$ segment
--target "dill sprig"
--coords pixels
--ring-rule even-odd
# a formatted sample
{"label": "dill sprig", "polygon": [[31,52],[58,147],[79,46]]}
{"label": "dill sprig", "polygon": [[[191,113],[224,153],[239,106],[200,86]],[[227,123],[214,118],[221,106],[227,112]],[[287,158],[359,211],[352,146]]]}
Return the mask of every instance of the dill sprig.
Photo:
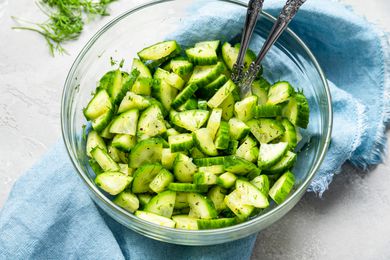
{"label": "dill sprig", "polygon": [[41,23],[36,23],[24,21],[15,17],[14,20],[23,25],[11,27],[14,29],[20,29],[33,31],[42,35],[45,39],[53,56],[56,51],[59,53],[66,53],[65,49],[62,47],[62,43],[71,40],[77,39],[82,32],[86,19],[90,19],[96,16],[104,16],[109,15],[107,11],[107,5],[115,0],[38,0],[37,5],[40,9],[48,18],[47,20]]}

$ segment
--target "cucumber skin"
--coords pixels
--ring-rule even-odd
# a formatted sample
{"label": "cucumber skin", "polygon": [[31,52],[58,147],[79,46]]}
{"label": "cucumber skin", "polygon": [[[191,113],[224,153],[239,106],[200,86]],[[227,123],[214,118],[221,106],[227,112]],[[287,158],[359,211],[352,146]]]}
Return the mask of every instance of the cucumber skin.
{"label": "cucumber skin", "polygon": [[213,229],[226,227],[231,226],[237,223],[237,220],[234,218],[221,218],[217,219],[213,219],[209,220],[201,219],[197,220],[198,227],[200,230],[205,229]]}
{"label": "cucumber skin", "polygon": [[206,185],[201,185],[189,183],[175,183],[173,182],[169,184],[168,189],[172,191],[181,192],[190,192],[203,193],[208,191],[208,186]]}
{"label": "cucumber skin", "polygon": [[[287,197],[293,188],[295,183],[295,177],[293,173],[289,171],[285,173],[275,182],[275,183],[271,188],[269,192],[269,196],[278,204],[281,204]],[[277,182],[282,182],[283,180],[283,183],[280,189],[276,189],[279,183]]]}

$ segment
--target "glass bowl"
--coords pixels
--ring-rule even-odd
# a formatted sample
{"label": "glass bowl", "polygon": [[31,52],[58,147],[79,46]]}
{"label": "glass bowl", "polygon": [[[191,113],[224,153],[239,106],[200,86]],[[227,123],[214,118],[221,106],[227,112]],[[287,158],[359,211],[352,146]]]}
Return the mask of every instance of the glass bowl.
{"label": "glass bowl", "polygon": [[[63,91],[61,113],[62,131],[67,150],[76,170],[88,188],[90,195],[99,207],[124,226],[153,239],[177,244],[192,245],[209,245],[231,241],[242,238],[266,228],[286,214],[302,197],[324,158],[330,139],[332,120],[331,98],[325,77],[314,56],[302,41],[290,30],[286,30],[264,59],[264,76],[272,82],[282,79],[292,82],[293,86],[302,89],[308,98],[311,111],[309,127],[302,134],[306,143],[305,147],[299,155],[294,171],[297,181],[294,190],[282,204],[272,206],[261,214],[243,223],[221,229],[190,231],[163,227],[145,221],[115,205],[94,183],[94,174],[89,165],[85,150],[85,141],[82,137],[82,127],[87,123],[81,111],[89,101],[98,81],[103,73],[111,69],[110,58],[118,60],[125,58],[130,64],[125,63],[124,69],[129,70],[132,58],[136,56],[136,52],[151,44],[170,38],[190,44],[200,40],[212,39],[213,31],[218,32],[223,40],[231,40],[240,33],[246,11],[246,4],[235,1],[212,0],[208,1],[190,0],[178,0],[174,1],[161,1],[148,3],[128,11],[111,21],[95,34],[78,55],[68,74]],[[258,46],[251,46],[258,52],[261,43],[268,34],[276,19],[264,12],[254,33]],[[193,29],[184,33],[178,34],[178,38],[171,38],[183,25]],[[206,6],[215,8],[221,12],[207,12]],[[191,27],[199,22],[198,27]]]}

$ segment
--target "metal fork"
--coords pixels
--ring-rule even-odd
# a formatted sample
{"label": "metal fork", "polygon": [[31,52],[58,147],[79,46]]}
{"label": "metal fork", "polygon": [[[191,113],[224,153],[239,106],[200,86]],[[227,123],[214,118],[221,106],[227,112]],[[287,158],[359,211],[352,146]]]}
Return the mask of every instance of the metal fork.
{"label": "metal fork", "polygon": [[[251,85],[253,81],[256,77],[260,69],[260,64],[268,51],[280,36],[287,27],[289,23],[306,0],[287,0],[287,1],[281,12],[278,17],[277,20],[272,28],[270,33],[268,37],[264,43],[255,61],[251,63],[247,71],[239,79],[235,79],[238,86],[240,90],[240,94],[241,98],[248,96],[251,92]],[[253,31],[253,27],[251,30]]]}

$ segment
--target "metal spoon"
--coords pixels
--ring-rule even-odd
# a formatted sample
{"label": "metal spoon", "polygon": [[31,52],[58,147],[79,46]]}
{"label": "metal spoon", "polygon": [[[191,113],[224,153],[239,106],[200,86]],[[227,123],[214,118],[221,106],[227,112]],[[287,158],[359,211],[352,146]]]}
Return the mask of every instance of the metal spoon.
{"label": "metal spoon", "polygon": [[242,35],[240,48],[239,51],[236,62],[233,66],[232,71],[231,77],[234,82],[238,83],[243,76],[243,71],[244,67],[243,63],[244,59],[249,43],[251,37],[257,21],[258,15],[262,9],[264,0],[250,0],[248,4],[247,13]]}
{"label": "metal spoon", "polygon": [[240,94],[241,98],[248,96],[251,92],[251,85],[253,81],[256,77],[258,73],[260,68],[260,64],[266,54],[287,27],[289,23],[293,18],[297,12],[300,7],[306,0],[287,0],[287,1],[275,23],[271,30],[269,35],[262,47],[255,61],[251,63],[248,69],[240,80],[238,80],[238,85],[240,90]]}

